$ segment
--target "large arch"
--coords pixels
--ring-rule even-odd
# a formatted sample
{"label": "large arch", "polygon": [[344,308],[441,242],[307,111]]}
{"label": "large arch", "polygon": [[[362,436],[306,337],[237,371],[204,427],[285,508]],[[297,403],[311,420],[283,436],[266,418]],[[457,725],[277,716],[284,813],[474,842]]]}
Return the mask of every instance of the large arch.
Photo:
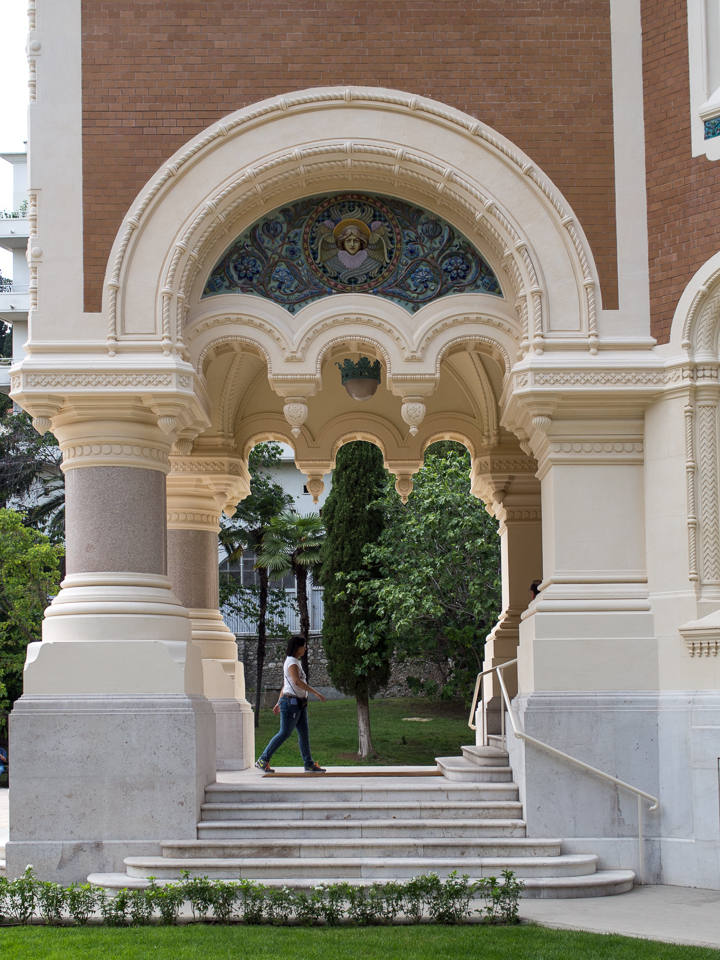
{"label": "large arch", "polygon": [[275,98],[231,114],[176,153],[141,192],[119,230],[107,267],[104,300],[111,354],[133,342],[160,339],[166,352],[184,352],[183,331],[208,268],[230,239],[268,209],[317,189],[381,190],[435,210],[475,241],[502,278],[517,318],[517,348],[542,352],[545,340],[585,342],[596,350],[597,272],[580,224],[550,180],[514,145],[477,120],[438,103],[399,92],[379,89],[327,88]]}

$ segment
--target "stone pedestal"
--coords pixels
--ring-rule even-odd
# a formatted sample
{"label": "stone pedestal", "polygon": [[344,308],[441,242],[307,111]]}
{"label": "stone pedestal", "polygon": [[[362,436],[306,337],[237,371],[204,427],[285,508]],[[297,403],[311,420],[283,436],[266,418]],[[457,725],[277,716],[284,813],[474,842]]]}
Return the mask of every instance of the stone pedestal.
{"label": "stone pedestal", "polygon": [[235,637],[224,622],[219,610],[218,540],[219,518],[223,510],[232,515],[238,501],[249,492],[249,478],[244,464],[234,458],[171,456],[172,469],[168,477],[167,520],[168,568],[173,587],[189,612],[193,645],[199,650],[202,659],[203,689],[215,712],[216,728],[217,770],[243,770],[254,763],[254,719],[251,706],[246,699],[243,664],[239,663]]}

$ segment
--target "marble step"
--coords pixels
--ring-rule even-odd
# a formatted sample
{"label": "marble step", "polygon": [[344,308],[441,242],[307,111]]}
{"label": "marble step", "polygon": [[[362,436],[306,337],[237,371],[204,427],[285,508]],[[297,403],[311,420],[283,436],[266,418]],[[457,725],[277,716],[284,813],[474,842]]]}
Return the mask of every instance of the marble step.
{"label": "marble step", "polygon": [[518,801],[518,785],[512,782],[468,783],[453,782],[444,777],[432,778],[408,778],[406,782],[398,782],[400,778],[385,781],[385,786],[377,786],[377,781],[326,780],[314,779],[310,782],[289,780],[284,784],[279,780],[271,779],[242,784],[214,783],[205,788],[206,803],[287,803],[296,806],[306,803],[322,803],[367,804],[412,802],[512,801]]}
{"label": "marble step", "polygon": [[473,857],[558,857],[561,853],[561,839],[528,839],[524,837],[428,838],[396,837],[301,839],[296,836],[289,838],[236,839],[212,840],[162,841],[160,845],[163,857],[174,859],[181,858],[220,859],[267,858],[284,858],[323,859],[355,857],[360,858],[454,858],[457,863]]}
{"label": "marble step", "polygon": [[198,840],[215,839],[294,839],[301,835],[302,839],[355,838],[432,838],[525,837],[525,822],[520,819],[430,819],[413,819],[367,820],[355,819],[339,820],[281,821],[277,820],[233,821],[204,821],[198,824]]}
{"label": "marble step", "polygon": [[511,782],[513,775],[512,769],[509,765],[487,766],[482,766],[463,757],[448,757],[436,758],[438,767],[448,780],[478,783],[494,783]]}
{"label": "marble step", "polygon": [[[525,888],[522,895],[523,899],[556,899],[610,896],[627,892],[632,889],[635,875],[631,870],[599,870],[592,874],[569,877],[529,877],[524,880]],[[112,895],[122,889],[146,889],[149,885],[149,880],[143,877],[131,877],[126,873],[108,873],[104,874],[92,874],[87,878],[91,884],[102,887]],[[267,878],[262,882],[269,887],[289,887],[296,890],[310,891],[318,882],[313,878],[289,880],[284,877],[279,879]],[[373,879],[326,877],[322,881],[328,884],[346,882],[353,886],[367,886]],[[384,877],[382,882],[401,882],[408,877]],[[158,878],[159,884],[173,882],[174,877]],[[476,907],[482,906],[482,901],[477,901]]]}
{"label": "marble step", "polygon": [[376,880],[405,879],[433,872],[444,878],[454,871],[474,877],[500,876],[503,869],[513,870],[517,878],[571,878],[591,876],[596,872],[597,855],[574,855],[554,856],[498,856],[438,858],[422,856],[408,857],[295,857],[291,856],[234,858],[150,857],[128,857],[124,862],[129,878],[179,879],[181,871],[186,870],[193,876],[221,879],[254,879],[264,882],[274,880],[283,885],[293,885],[297,880],[308,879],[326,882],[330,879],[339,880],[362,878],[369,882]]}
{"label": "marble step", "polygon": [[470,762],[482,767],[503,766],[509,765],[509,756],[506,752],[491,746],[480,746],[470,745],[461,747],[463,757]]}
{"label": "marble step", "polygon": [[424,820],[443,819],[507,819],[518,820],[522,818],[522,805],[519,801],[505,800],[469,801],[422,801],[383,803],[363,802],[355,807],[345,802],[306,802],[293,805],[286,803],[206,803],[202,805],[202,821],[282,820],[307,821],[317,820],[324,821],[354,819],[368,820],[375,819],[420,819]]}

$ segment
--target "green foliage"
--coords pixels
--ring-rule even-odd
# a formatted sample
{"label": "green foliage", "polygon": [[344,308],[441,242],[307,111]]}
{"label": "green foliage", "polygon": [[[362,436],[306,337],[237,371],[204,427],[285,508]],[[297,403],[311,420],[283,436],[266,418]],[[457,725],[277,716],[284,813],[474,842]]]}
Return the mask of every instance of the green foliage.
{"label": "green foliage", "polygon": [[[388,640],[386,635],[373,629],[374,611],[367,607],[353,607],[345,591],[348,578],[373,572],[364,551],[379,540],[383,530],[383,513],[377,502],[388,482],[381,451],[369,442],[357,441],[346,444],[339,450],[332,479],[332,488],[323,509],[326,537],[322,553],[322,565],[319,579],[324,588],[323,644],[328,658],[328,672],[333,685],[346,694],[367,700],[388,682],[390,669]],[[361,636],[365,639],[362,647],[357,640]]]}
{"label": "green foliage", "polygon": [[60,577],[60,561],[64,551],[62,547],[51,544],[46,536],[24,525],[22,515],[8,509],[0,509],[0,717],[22,693],[22,673],[28,642],[40,640],[43,612],[48,603],[49,596],[56,592]]}
{"label": "green foliage", "polygon": [[414,489],[404,507],[389,482],[382,497],[374,506],[383,513],[384,525],[377,543],[368,545],[364,553],[366,567],[378,571],[374,576],[362,571],[347,581],[347,603],[351,603],[352,616],[360,616],[363,625],[358,634],[358,643],[365,651],[365,662],[375,663],[382,638],[393,644],[399,660],[414,659],[441,666],[445,678],[440,687],[408,676],[408,683],[417,693],[438,694],[444,698],[469,697],[482,662],[485,638],[498,618],[501,597],[500,550],[496,521],[488,515],[482,503],[469,492],[470,455],[458,444],[438,444],[430,448],[423,467],[414,478]]}
{"label": "green foliage", "polygon": [[503,882],[494,877],[485,878],[480,881],[479,888],[485,900],[484,918],[485,922],[503,924],[518,923],[519,901],[525,886],[524,882],[516,879],[513,871],[506,869],[502,871]]}
{"label": "green foliage", "polygon": [[515,879],[512,871],[504,871],[502,883],[491,877],[476,881],[453,872],[445,881],[434,874],[416,877],[406,882],[373,883],[367,887],[353,885],[347,882],[317,885],[309,892],[265,886],[252,880],[229,881],[190,876],[189,871],[182,871],[180,882],[158,885],[152,876],[146,889],[120,889],[113,898],[87,884],[64,886],[39,880],[29,865],[23,875],[12,881],[0,877],[0,916],[18,924],[28,924],[36,913],[47,924],[61,924],[68,913],[75,924],[85,925],[98,908],[105,926],[144,926],[153,922],[158,914],[163,924],[175,924],[183,901],[189,901],[194,921],[204,922],[210,919],[223,924],[240,919],[248,925],[262,924],[279,925],[295,922],[304,926],[323,924],[331,927],[343,922],[364,926],[391,924],[401,915],[415,924],[425,916],[435,923],[457,924],[466,922],[471,916],[470,901],[480,893],[486,898],[486,907],[479,911],[484,921],[491,923],[517,923],[518,901],[524,885]]}
{"label": "green foliage", "polygon": [[[239,575],[232,573],[223,573],[220,577],[220,607],[227,607],[249,623],[254,623],[258,629],[261,612],[261,589],[259,585],[242,585]],[[285,589],[268,587],[266,594],[265,619],[265,629],[268,636],[274,638],[289,638],[290,634],[286,621],[287,606],[293,603],[292,595],[288,594]]]}
{"label": "green foliage", "polygon": [[72,883],[66,890],[66,908],[75,925],[84,927],[93,914],[101,898],[99,890],[92,887],[89,883],[79,884]]}
{"label": "green foliage", "polygon": [[26,413],[8,407],[0,418],[0,505],[7,507],[9,500],[26,514],[26,523],[46,533],[53,542],[61,542],[64,536],[65,502],[64,477],[60,469],[61,453],[56,439],[50,432],[40,436],[32,425],[32,418]]}
{"label": "green foliage", "polygon": [[291,570],[296,580],[297,590],[296,596],[300,615],[300,634],[307,640],[309,636],[310,622],[307,589],[307,572],[320,564],[325,532],[323,521],[318,514],[312,513],[303,516],[289,511],[284,511],[270,521],[263,537],[261,551],[257,562],[259,566],[264,566],[278,578]]}
{"label": "green foliage", "polygon": [[[263,538],[270,522],[290,506],[293,498],[265,471],[279,465],[281,461],[281,447],[274,442],[256,445],[249,455],[250,495],[240,502],[233,518],[222,518],[219,539],[231,562],[241,556],[246,549],[259,555]],[[268,576],[267,568],[256,563],[260,581],[257,592],[257,614],[258,634],[255,721],[256,728],[262,695],[262,680],[267,632]],[[254,595],[241,587],[236,603],[249,605]]]}

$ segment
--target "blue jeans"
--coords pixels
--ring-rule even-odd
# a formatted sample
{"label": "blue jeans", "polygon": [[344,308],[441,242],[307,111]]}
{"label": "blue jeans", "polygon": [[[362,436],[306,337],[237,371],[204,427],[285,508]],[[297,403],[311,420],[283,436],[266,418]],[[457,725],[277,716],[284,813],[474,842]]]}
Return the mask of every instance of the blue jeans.
{"label": "blue jeans", "polygon": [[313,763],[310,746],[307,707],[301,709],[298,704],[294,705],[287,699],[282,698],[280,702],[280,730],[268,744],[259,759],[264,762],[269,762],[272,756],[277,750],[290,736],[296,728],[298,733],[299,747],[306,769],[312,767]]}

